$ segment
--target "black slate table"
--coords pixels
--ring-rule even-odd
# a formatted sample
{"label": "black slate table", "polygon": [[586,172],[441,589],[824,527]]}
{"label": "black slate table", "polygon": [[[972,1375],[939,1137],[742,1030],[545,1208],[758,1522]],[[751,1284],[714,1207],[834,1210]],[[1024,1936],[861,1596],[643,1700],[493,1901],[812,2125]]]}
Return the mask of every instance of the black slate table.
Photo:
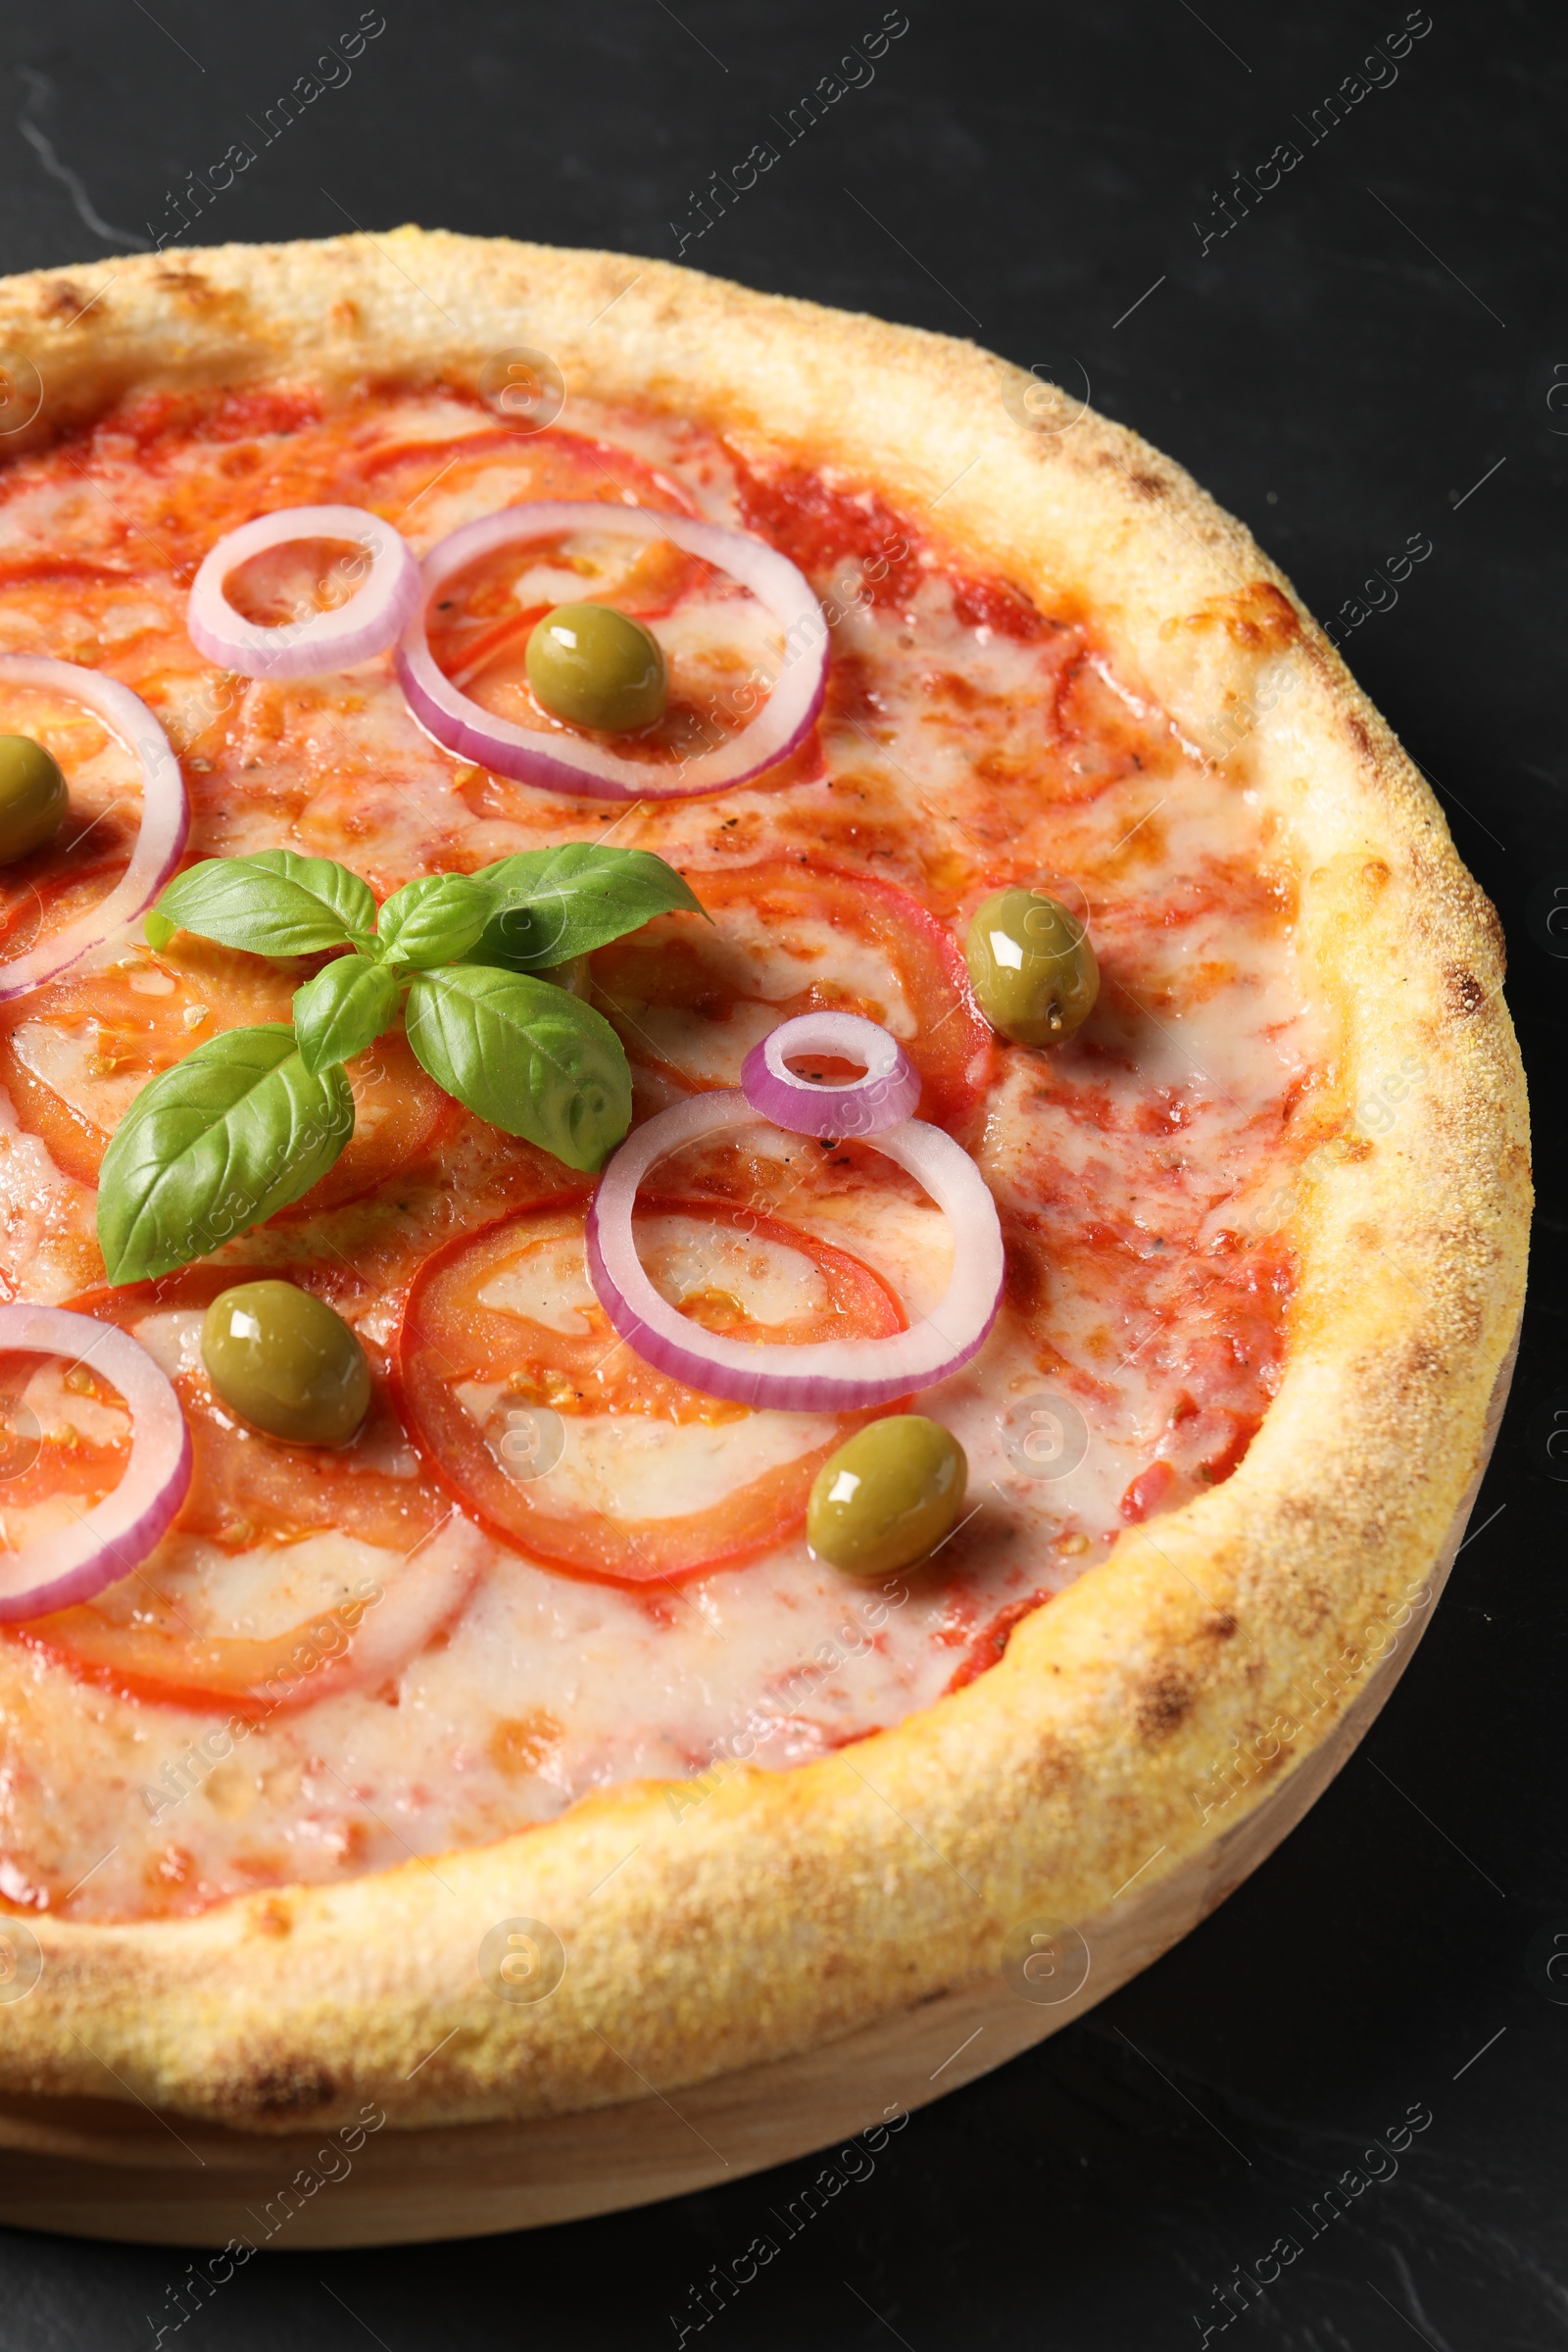
{"label": "black slate table", "polygon": [[[184,190],[188,242],[318,235],[409,220],[686,259],[716,273],[976,338],[1138,426],[1248,521],[1321,616],[1343,615],[1350,664],[1433,779],[1463,855],[1501,909],[1514,966],[1509,994],[1534,1074],[1544,1202],[1514,1403],[1448,1592],[1412,1666],[1364,1746],[1280,1854],[1164,1961],[1057,2039],[927,2110],[788,2240],[765,2217],[788,2210],[821,2160],[626,2216],[491,2241],[253,2262],[179,2334],[201,2347],[640,2347],[713,2346],[1148,2352],[1223,2340],[1298,2352],[1531,2352],[1568,2344],[1568,1988],[1549,1969],[1557,1930],[1568,1952],[1562,1719],[1568,1487],[1548,1442],[1568,1396],[1559,1151],[1568,975],[1564,529],[1568,436],[1563,18],[1520,0],[1254,9],[1217,0],[1080,0],[1077,6],[906,4],[908,24],[865,69],[840,66],[885,24],[880,0],[601,0],[593,8],[483,0],[270,0],[265,8],[176,0],[56,0],[0,18],[0,270],[111,257],[176,231]],[[150,2345],[184,2255],[0,2233],[0,2345],[33,2352]],[[831,74],[848,87],[722,214],[703,195]],[[1324,2191],[1412,2107],[1432,2120],[1332,2221]],[[763,2230],[781,2250],[703,2329],[693,2292]],[[1303,2249],[1227,2328],[1218,2292],[1286,2236]],[[1363,584],[1415,534],[1433,548],[1392,603]],[[188,198],[237,140],[258,160],[195,213]],[[322,85],[296,122],[269,112],[305,74]]]}

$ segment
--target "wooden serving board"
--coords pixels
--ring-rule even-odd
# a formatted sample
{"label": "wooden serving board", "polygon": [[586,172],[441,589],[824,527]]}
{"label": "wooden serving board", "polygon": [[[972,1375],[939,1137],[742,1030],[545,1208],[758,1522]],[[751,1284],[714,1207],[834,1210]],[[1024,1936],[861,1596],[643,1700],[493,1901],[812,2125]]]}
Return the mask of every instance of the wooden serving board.
{"label": "wooden serving board", "polygon": [[[1373,1673],[1333,1731],[1279,1781],[1271,1794],[1181,1868],[1076,1928],[1089,1961],[1082,1984],[1056,2004],[1025,1996],[998,1971],[804,2054],[677,2090],[547,2120],[382,2132],[366,2139],[346,2172],[295,2207],[279,2200],[301,2169],[318,2179],[322,2132],[265,2137],[204,2126],[119,2101],[0,2096],[0,2221],[31,2230],[138,2242],[222,2246],[232,2239],[282,2250],[423,2241],[508,2231],[636,2206],[744,2177],[859,2133],[981,2076],[1058,2030],[1120,1986],[1199,1924],[1270,1854],[1348,1761],[1408,1664],[1430,1609]],[[1501,1419],[1518,1337],[1495,1382],[1481,1459],[1430,1579],[1435,1601],[1457,1553]]]}

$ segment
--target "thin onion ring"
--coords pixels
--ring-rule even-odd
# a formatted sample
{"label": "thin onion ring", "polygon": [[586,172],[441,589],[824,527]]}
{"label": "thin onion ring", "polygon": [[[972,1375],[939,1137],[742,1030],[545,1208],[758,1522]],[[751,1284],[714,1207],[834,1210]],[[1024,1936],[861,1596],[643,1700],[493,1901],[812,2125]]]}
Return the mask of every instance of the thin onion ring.
{"label": "thin onion ring", "polygon": [[[423,595],[395,657],[398,675],[414,717],[443,749],[507,777],[568,795],[631,802],[692,798],[748,782],[788,757],[811,729],[824,694],[830,633],[819,604],[800,569],[764,542],[714,524],[670,513],[587,501],[542,501],[519,504],[462,526],[437,543],[423,560]],[[439,668],[429,649],[424,617],[430,599],[457,570],[514,541],[580,529],[617,530],[642,541],[663,539],[726,571],[754,594],[785,631],[785,662],[761,710],[726,742],[681,765],[678,784],[660,783],[660,767],[626,760],[591,741],[496,717],[454,686]]]}
{"label": "thin onion ring", "polygon": [[[204,658],[226,669],[254,678],[292,679],[319,675],[352,665],[385,651],[397,638],[420,600],[419,571],[415,554],[392,524],[364,509],[337,505],[285,508],[261,516],[223,535],[206,555],[193,582],[187,608],[187,634]],[[313,614],[303,621],[270,626],[246,620],[230,604],[223,586],[229,573],[246,561],[276,546],[309,539],[350,540],[371,556],[370,574],[342,606]]]}
{"label": "thin onion ring", "polygon": [[192,1474],[192,1446],[188,1428],[172,1384],[140,1344],[119,1328],[68,1309],[14,1303],[0,1306],[0,1351],[64,1355],[78,1363],[90,1362],[122,1395],[132,1415],[132,1444],[129,1461],[116,1488],[66,1530],[58,1530],[14,1552],[0,1552],[0,1622],[27,1621],[84,1601],[133,1571],[160,1542],[186,1496]]}
{"label": "thin onion ring", "polygon": [[625,1142],[608,1164],[589,1208],[585,1240],[589,1281],[617,1334],[652,1365],[702,1393],[748,1404],[815,1412],[874,1406],[933,1385],[964,1365],[984,1344],[999,1311],[1004,1280],[1003,1243],[995,1202],[972,1157],[940,1129],[911,1119],[877,1135],[874,1147],[911,1172],[949,1216],[956,1242],[950,1285],[936,1307],[906,1331],[884,1339],[789,1345],[736,1341],[705,1331],[660,1296],[637,1258],[630,1218],[643,1178],[657,1161],[693,1141],[758,1116],[741,1090],[706,1091],[649,1120]]}
{"label": "thin onion ring", "polygon": [[[747,1054],[741,1070],[741,1089],[755,1112],[786,1130],[820,1138],[870,1137],[906,1121],[920,1097],[920,1078],[896,1039],[881,1025],[861,1015],[826,1010],[801,1014],[783,1022]],[[865,1076],[843,1086],[803,1077],[788,1068],[786,1056],[819,1054],[865,1062]]]}
{"label": "thin onion ring", "polygon": [[142,819],[129,864],[113,891],[101,903],[22,956],[0,963],[0,1003],[7,1002],[53,979],[149,908],[177,864],[188,833],[189,812],[182,771],[162,727],[148,707],[128,687],[96,671],[45,656],[0,654],[0,687],[10,684],[66,695],[93,711],[141,765],[143,780]]}

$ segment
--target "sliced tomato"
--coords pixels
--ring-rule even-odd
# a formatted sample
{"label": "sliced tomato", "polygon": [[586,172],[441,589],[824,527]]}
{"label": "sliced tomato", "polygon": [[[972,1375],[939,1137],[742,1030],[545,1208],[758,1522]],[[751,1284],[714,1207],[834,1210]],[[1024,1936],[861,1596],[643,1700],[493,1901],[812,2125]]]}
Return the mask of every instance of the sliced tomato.
{"label": "sliced tomato", "polygon": [[[869,1415],[759,1412],[702,1395],[657,1371],[617,1340],[588,1284],[583,1252],[584,1203],[564,1200],[524,1210],[446,1247],[422,1266],[408,1300],[397,1359],[405,1415],[442,1479],[492,1531],[539,1560],[576,1575],[634,1585],[691,1576],[761,1551],[801,1526],[812,1478],[829,1453]],[[708,1200],[650,1200],[638,1211],[638,1243],[653,1279],[693,1320],[713,1331],[772,1343],[887,1336],[905,1326],[901,1307],[882,1280],[852,1256],[801,1230]]]}
{"label": "sliced tomato", "polygon": [[950,932],[910,894],[891,884],[801,859],[687,875],[712,924],[689,916],[662,917],[595,954],[592,966],[597,999],[618,1028],[630,1058],[697,1087],[736,1085],[745,1054],[782,1020],[808,1010],[839,1009],[864,1014],[893,1030],[922,1076],[918,1116],[950,1128],[960,1127],[984,1090],[991,1054],[991,1034],[974,1005],[960,950]]}
{"label": "sliced tomato", "polygon": [[[162,956],[129,944],[113,963],[78,965],[48,986],[0,1007],[0,1074],[24,1124],[44,1138],[59,1163],[81,1182],[92,1184],[112,1133],[144,1085],[220,1029],[286,1020],[304,967],[276,965],[180,932]],[[46,902],[41,937],[74,915],[93,883],[68,884]]]}
{"label": "sliced tomato", "polygon": [[560,602],[613,603],[617,609],[645,621],[665,614],[702,567],[696,560],[665,541],[640,542],[609,528],[603,533],[557,534],[525,551],[506,547],[478,560],[449,581],[427,615],[427,640],[438,666],[466,694],[494,690],[499,679],[521,690],[528,638],[537,620]]}
{"label": "sliced tomato", "polygon": [[81,915],[110,895],[126,867],[140,813],[115,810],[90,829],[90,834],[63,847],[53,844],[0,870],[0,958],[8,961],[26,953],[47,933]]}
{"label": "sliced tomato", "polygon": [[352,469],[359,488],[347,489],[356,504],[362,497],[410,533],[421,552],[459,525],[502,508],[542,500],[592,500],[691,514],[692,502],[676,482],[627,449],[556,427],[523,435],[497,424],[436,437],[392,441],[358,458]]}
{"label": "sliced tomato", "polygon": [[[113,964],[79,965],[49,986],[0,1007],[0,1078],[24,1128],[42,1138],[60,1168],[93,1186],[112,1133],[145,1083],[222,1029],[289,1020],[293,992],[312,967],[303,962],[280,963],[229,950],[181,931],[160,955],[129,945]],[[393,1032],[347,1067],[356,1104],[356,1130],[342,1155],[291,1213],[309,1213],[362,1197],[430,1145],[454,1113],[451,1102],[418,1065],[401,1033]],[[35,936],[45,936],[103,896],[113,879],[96,872],[42,888]]]}
{"label": "sliced tomato", "polygon": [[[421,1469],[380,1377],[369,1418],[351,1446],[334,1449],[290,1446],[239,1425],[214,1396],[198,1351],[201,1317],[219,1290],[264,1273],[299,1281],[351,1316],[369,1289],[312,1267],[190,1268],[158,1282],[93,1291],[70,1301],[74,1309],[124,1327],[172,1373],[193,1440],[194,1473],[188,1499],[153,1559],[85,1604],[36,1619],[7,1635],[48,1651],[87,1679],[150,1699],[245,1710],[309,1702],[342,1684],[390,1672],[460,1606],[473,1572],[472,1546],[445,1544],[435,1533],[451,1512],[450,1498]],[[128,1421],[112,1391],[77,1368],[61,1383],[16,1362],[0,1368],[30,1409],[37,1458],[0,1491],[7,1532],[22,1540],[64,1500],[79,1509],[116,1484],[129,1455]]]}

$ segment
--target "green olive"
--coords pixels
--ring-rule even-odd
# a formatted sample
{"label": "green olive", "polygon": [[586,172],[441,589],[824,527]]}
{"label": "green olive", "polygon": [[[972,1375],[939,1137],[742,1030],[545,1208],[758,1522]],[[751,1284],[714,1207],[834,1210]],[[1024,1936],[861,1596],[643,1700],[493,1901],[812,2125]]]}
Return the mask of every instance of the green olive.
{"label": "green olive", "polygon": [[0,736],[0,865],[10,864],[47,844],[59,829],[69,807],[68,787],[59,764],[45,748],[24,736]]}
{"label": "green olive", "polygon": [[1055,1043],[1076,1031],[1093,1009],[1099,990],[1099,967],[1084,925],[1069,910],[1041,891],[1017,887],[996,893],[982,904],[970,921],[966,945],[967,969],[981,1009],[994,1031],[1014,1042],[1034,1046]]}
{"label": "green olive", "polygon": [[968,1465],[962,1447],[945,1427],[921,1415],[890,1415],[867,1425],[831,1455],[814,1480],[808,1508],[808,1541],[814,1555],[849,1573],[875,1578],[908,1566],[926,1556],[952,1531],[963,1504]]}
{"label": "green olive", "polygon": [[247,1422],[273,1437],[297,1443],[341,1446],[354,1436],[364,1421],[372,1395],[369,1368],[359,1338],[326,1303],[289,1282],[271,1279],[237,1285],[217,1296],[207,1311],[202,1332],[202,1355],[217,1395]]}
{"label": "green olive", "polygon": [[585,727],[621,733],[649,726],[664,713],[669,689],[662,648],[645,626],[613,607],[586,602],[559,606],[534,626],[527,645],[526,665],[529,684],[538,702],[554,715]]}

